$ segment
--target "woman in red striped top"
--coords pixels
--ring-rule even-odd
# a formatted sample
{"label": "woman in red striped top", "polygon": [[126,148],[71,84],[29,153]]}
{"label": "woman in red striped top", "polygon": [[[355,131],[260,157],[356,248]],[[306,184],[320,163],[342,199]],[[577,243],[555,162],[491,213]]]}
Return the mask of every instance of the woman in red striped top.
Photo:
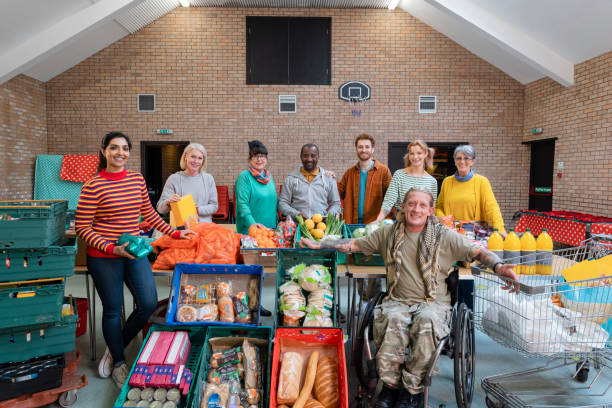
{"label": "woman in red striped top", "polygon": [[[102,328],[107,347],[99,366],[99,373],[104,378],[111,376],[120,388],[126,380],[129,372],[124,355],[124,349],[144,326],[157,306],[157,291],[151,268],[147,258],[136,259],[125,250],[126,244],[119,246],[114,244],[122,233],[137,235],[139,231],[138,224],[141,216],[158,230],[175,238],[187,238],[188,230],[178,231],[166,224],[152,208],[143,176],[139,173],[125,170],[125,165],[130,155],[131,143],[127,136],[119,132],[111,132],[104,137],[99,155],[100,157],[99,173],[84,184],[79,199],[76,215],[76,232],[87,244],[87,267],[94,280],[95,285],[103,305]],[[134,298],[137,307],[128,318],[123,329],[121,322],[121,313],[123,302],[123,287],[124,281]]]}

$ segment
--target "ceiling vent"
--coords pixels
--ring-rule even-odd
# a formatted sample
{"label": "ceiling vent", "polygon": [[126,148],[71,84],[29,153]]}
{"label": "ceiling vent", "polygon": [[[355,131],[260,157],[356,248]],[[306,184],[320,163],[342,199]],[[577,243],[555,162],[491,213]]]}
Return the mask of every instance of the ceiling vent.
{"label": "ceiling vent", "polygon": [[139,94],[138,97],[138,112],[155,112],[155,95],[153,94]]}
{"label": "ceiling vent", "polygon": [[279,113],[296,113],[296,95],[279,95],[278,104],[279,102]]}
{"label": "ceiling vent", "polygon": [[419,113],[423,114],[427,114],[436,113],[436,96],[419,96]]}

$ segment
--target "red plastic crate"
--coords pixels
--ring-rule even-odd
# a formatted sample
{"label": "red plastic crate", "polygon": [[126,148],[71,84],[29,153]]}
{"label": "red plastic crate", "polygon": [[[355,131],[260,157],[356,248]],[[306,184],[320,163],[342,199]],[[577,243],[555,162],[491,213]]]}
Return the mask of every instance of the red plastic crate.
{"label": "red plastic crate", "polygon": [[278,376],[280,368],[280,358],[284,345],[296,340],[312,344],[327,345],[332,345],[336,346],[338,366],[339,371],[338,376],[340,403],[339,408],[348,408],[348,399],[347,368],[345,356],[344,340],[342,329],[335,328],[325,329],[293,328],[277,328],[275,333],[273,357],[271,369],[270,397],[269,404],[269,408],[277,408],[276,393],[278,386]]}
{"label": "red plastic crate", "polygon": [[76,337],[79,337],[85,333],[87,329],[87,322],[88,300],[85,298],[75,298],[76,302],[76,306],[78,315],[78,318],[76,326]]}

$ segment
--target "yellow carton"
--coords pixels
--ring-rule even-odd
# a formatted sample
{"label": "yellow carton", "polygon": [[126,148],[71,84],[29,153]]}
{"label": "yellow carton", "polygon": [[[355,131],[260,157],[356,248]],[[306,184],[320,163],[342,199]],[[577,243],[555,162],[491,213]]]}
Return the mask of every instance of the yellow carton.
{"label": "yellow carton", "polygon": [[171,214],[170,215],[170,224],[175,227],[180,227],[187,226],[195,221],[197,224],[198,217],[197,210],[192,195],[189,194],[184,196],[177,202],[170,203]]}
{"label": "yellow carton", "polygon": [[[585,260],[574,265],[562,271],[562,275],[567,282],[571,282],[592,279],[606,277],[612,275],[612,254],[596,260]],[[583,286],[584,282],[580,284],[574,284],[577,286]]]}

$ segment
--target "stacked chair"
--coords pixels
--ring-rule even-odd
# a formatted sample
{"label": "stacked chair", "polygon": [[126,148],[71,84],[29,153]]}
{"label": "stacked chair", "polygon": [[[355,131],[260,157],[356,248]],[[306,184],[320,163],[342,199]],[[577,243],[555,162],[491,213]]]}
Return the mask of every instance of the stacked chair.
{"label": "stacked chair", "polygon": [[78,317],[73,299],[64,295],[65,280],[74,273],[74,262],[77,249],[75,239],[65,239],[67,200],[23,201],[0,201],[0,407],[24,404],[28,406],[42,406],[58,400],[60,406],[71,406],[76,400],[76,390],[87,384],[86,376],[77,374],[80,355],[75,346],[75,334]]}

